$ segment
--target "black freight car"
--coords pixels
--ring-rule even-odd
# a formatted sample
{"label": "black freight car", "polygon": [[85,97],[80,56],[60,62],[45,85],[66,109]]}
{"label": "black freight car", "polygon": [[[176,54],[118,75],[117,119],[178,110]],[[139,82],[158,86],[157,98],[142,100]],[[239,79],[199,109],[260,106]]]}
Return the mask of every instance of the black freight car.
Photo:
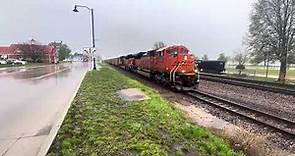
{"label": "black freight car", "polygon": [[225,71],[225,61],[207,60],[209,61],[200,60],[196,60],[196,63],[198,68],[200,72],[212,73],[216,73],[219,74]]}

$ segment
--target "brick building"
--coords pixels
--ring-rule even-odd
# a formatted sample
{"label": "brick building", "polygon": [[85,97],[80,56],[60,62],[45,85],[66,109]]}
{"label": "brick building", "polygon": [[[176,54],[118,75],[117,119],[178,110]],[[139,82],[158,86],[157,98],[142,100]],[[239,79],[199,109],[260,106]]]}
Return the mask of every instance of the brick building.
{"label": "brick building", "polygon": [[40,57],[41,58],[37,58],[43,62],[54,63],[58,62],[57,61],[57,48],[56,44],[52,43],[50,43],[47,45],[45,45],[34,42],[32,39],[30,43],[18,44],[12,44],[8,46],[0,46],[0,58],[3,59],[19,59],[28,61],[32,61],[32,58],[36,57]]}

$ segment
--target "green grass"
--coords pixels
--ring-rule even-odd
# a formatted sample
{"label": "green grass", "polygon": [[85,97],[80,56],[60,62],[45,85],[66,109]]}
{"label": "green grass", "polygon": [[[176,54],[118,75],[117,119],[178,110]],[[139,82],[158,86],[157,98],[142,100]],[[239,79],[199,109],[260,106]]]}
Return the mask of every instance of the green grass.
{"label": "green grass", "polygon": [[[246,66],[246,68],[243,72],[247,74],[255,74],[253,73],[257,74],[264,75],[266,74],[266,70],[263,67],[259,66],[250,66],[252,67]],[[278,76],[279,74],[279,69],[277,68],[270,67],[269,70],[268,74],[271,75],[273,75]],[[231,66],[226,68],[226,71],[236,73],[238,73],[238,69],[237,71],[234,66]],[[287,76],[291,77],[295,77],[295,70],[293,69],[291,70],[287,70]]]}
{"label": "green grass", "polygon": [[34,66],[47,65],[50,63],[28,63],[24,65],[19,65],[5,64],[1,64],[0,67],[1,68],[16,67],[24,66],[29,67]]}
{"label": "green grass", "polygon": [[24,66],[22,65],[18,65],[4,64],[0,64],[0,68],[14,67],[15,67]]}
{"label": "green grass", "polygon": [[[49,155],[103,155],[107,156],[112,155],[144,155],[148,156],[153,155],[163,156],[170,155],[219,155],[221,156],[244,155],[239,152],[236,152],[229,147],[228,142],[221,139],[213,135],[206,129],[198,127],[191,123],[189,119],[185,118],[183,113],[177,109],[170,103],[164,99],[154,90],[138,82],[127,77],[115,70],[107,66],[103,66],[99,71],[94,71],[88,72],[69,110],[61,128],[49,152]],[[119,98],[116,92],[121,89],[127,88],[139,88],[152,99],[142,101],[124,101]]]}
{"label": "green grass", "polygon": [[[254,80],[262,81],[275,82],[279,83],[277,78],[273,78],[267,77],[269,78],[258,76],[252,76],[248,75],[247,71],[242,72],[243,75],[242,76],[238,75],[238,71],[232,72],[230,69],[230,72],[226,74],[227,76],[241,78],[249,79]],[[295,84],[295,80],[286,80],[286,83],[289,84]],[[247,75],[244,75],[245,74]]]}
{"label": "green grass", "polygon": [[[269,77],[267,78],[265,77],[266,73],[265,69],[263,67],[259,66],[246,66],[246,68],[242,73],[243,75],[247,75],[248,76],[243,78],[246,78],[256,80],[273,82],[277,82],[277,78],[273,78],[270,76],[277,76],[278,78],[279,72],[278,68],[270,67],[269,70],[269,74],[268,72]],[[295,84],[295,80],[291,79],[288,79],[288,77],[291,78],[295,78],[295,70],[293,66],[292,69],[287,70],[287,78],[286,83],[293,84]],[[227,74],[230,76],[239,77],[238,75],[239,71],[233,66],[227,66],[226,69]],[[259,75],[259,76],[256,75],[260,74]],[[254,75],[255,72],[255,77]]]}

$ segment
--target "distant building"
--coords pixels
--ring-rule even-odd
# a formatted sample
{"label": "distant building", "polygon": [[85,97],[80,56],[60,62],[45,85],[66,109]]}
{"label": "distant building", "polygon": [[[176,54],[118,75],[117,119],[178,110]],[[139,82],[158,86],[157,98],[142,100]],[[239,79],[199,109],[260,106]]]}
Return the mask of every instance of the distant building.
{"label": "distant building", "polygon": [[44,45],[36,42],[33,39],[29,42],[31,43],[16,44],[12,44],[8,46],[0,46],[0,58],[3,59],[19,59],[29,61],[33,61],[34,57],[38,57],[38,58],[41,62],[56,63],[57,63],[57,46],[53,43],[49,43],[48,45]]}
{"label": "distant building", "polygon": [[83,54],[76,53],[73,55],[71,55],[69,59],[72,61],[77,62],[88,62],[89,61],[89,57],[87,55]]}

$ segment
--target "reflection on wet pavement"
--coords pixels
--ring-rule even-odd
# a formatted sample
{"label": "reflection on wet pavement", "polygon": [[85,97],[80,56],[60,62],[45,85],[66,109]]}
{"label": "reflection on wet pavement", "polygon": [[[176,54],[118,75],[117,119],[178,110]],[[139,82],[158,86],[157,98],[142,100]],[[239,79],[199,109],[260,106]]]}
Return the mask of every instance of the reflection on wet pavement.
{"label": "reflection on wet pavement", "polygon": [[0,156],[2,148],[8,146],[8,142],[1,142],[1,140],[12,140],[16,138],[21,138],[25,136],[33,136],[53,123],[56,119],[57,115],[61,113],[60,111],[69,103],[80,83],[83,77],[90,67],[90,64],[86,63],[71,63],[67,64],[50,65],[39,67],[27,67],[8,69],[1,69],[0,74],[0,149]]}
{"label": "reflection on wet pavement", "polygon": [[11,70],[11,69],[4,70],[0,72],[0,78],[3,77],[11,77],[15,79],[25,79],[37,77],[51,73],[53,73],[66,69],[70,69],[71,65],[72,64],[63,64],[61,65],[51,65],[39,67],[24,68],[16,69]]}

